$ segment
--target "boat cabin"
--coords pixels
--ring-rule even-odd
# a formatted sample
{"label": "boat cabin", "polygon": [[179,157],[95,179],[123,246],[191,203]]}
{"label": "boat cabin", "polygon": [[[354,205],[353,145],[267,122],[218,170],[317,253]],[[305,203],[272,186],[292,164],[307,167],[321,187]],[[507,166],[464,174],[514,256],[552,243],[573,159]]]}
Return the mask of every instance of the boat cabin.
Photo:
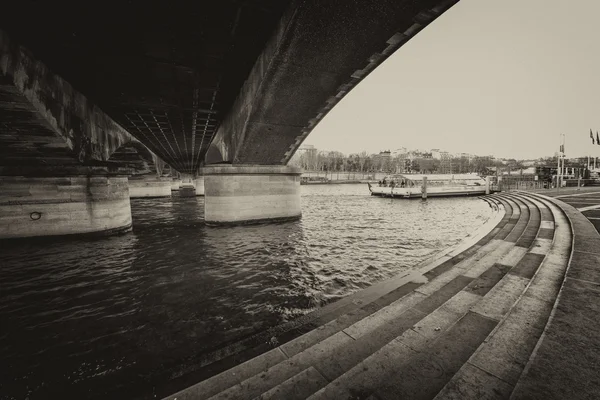
{"label": "boat cabin", "polygon": [[378,186],[383,187],[417,188],[422,186],[424,177],[427,177],[427,186],[431,187],[442,186],[485,186],[485,180],[476,174],[396,174],[387,176],[381,181],[380,181]]}

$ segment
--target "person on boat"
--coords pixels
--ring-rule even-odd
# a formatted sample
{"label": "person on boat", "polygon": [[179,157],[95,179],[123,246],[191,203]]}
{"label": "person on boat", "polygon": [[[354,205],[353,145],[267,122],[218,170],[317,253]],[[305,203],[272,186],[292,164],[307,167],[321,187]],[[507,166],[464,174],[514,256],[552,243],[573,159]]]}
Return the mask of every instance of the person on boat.
{"label": "person on boat", "polygon": [[387,186],[386,178],[383,178],[383,186]]}
{"label": "person on boat", "polygon": [[401,188],[404,188],[406,184],[405,181],[405,179],[402,179],[400,185]]}

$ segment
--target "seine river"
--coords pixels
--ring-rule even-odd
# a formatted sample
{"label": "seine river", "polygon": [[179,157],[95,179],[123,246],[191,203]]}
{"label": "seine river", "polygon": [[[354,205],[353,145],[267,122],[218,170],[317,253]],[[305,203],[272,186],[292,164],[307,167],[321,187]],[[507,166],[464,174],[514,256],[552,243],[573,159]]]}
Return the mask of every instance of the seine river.
{"label": "seine river", "polygon": [[184,371],[193,371],[192,355],[200,354],[227,342],[290,320],[325,304],[406,270],[438,251],[459,241],[482,225],[493,214],[487,203],[476,198],[459,198],[419,200],[384,199],[369,196],[366,185],[302,185],[303,218],[296,222],[241,227],[211,228],[203,225],[203,198],[132,199],[134,231],[126,235],[99,239],[65,239],[0,242],[0,358],[3,364],[0,379],[0,399],[93,398],[154,398],[154,393],[163,394],[169,383]]}

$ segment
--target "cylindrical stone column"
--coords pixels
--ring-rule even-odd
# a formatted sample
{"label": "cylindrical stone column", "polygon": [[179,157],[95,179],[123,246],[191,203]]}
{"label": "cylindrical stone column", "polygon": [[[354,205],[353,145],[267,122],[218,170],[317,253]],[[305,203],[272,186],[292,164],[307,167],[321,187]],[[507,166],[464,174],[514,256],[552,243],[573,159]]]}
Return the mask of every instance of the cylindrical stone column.
{"label": "cylindrical stone column", "polygon": [[182,183],[181,179],[173,179],[171,185],[171,191],[177,191],[179,190]]}
{"label": "cylindrical stone column", "polygon": [[159,178],[155,176],[150,177],[129,177],[129,192],[130,198],[159,197],[171,197],[171,190],[172,182],[171,178]]}
{"label": "cylindrical stone column", "polygon": [[131,230],[132,223],[127,177],[78,176],[76,177],[0,177],[0,239],[77,234],[100,233],[105,235],[124,232]]}
{"label": "cylindrical stone column", "polygon": [[205,222],[210,225],[231,224],[244,224],[277,221],[295,220],[301,218],[300,193],[300,182],[301,168],[286,166],[231,165],[226,166],[210,166],[203,168],[205,195]]}
{"label": "cylindrical stone column", "polygon": [[188,174],[184,174],[183,176],[182,174],[182,184],[181,184],[179,193],[180,197],[195,197],[196,195],[196,190],[194,178],[193,176]]}
{"label": "cylindrical stone column", "polygon": [[204,177],[205,176],[201,175],[194,179],[194,183],[196,194],[196,196],[204,196],[205,194],[205,184]]}

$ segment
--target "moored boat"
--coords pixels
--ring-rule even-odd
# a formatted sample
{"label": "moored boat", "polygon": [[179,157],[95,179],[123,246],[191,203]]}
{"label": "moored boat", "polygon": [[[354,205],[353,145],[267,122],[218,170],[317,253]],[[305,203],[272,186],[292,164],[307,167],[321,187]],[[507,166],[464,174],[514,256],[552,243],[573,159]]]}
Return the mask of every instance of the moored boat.
{"label": "moored boat", "polygon": [[[371,195],[377,196],[399,198],[411,198],[422,197],[426,186],[426,191],[427,197],[442,197],[479,195],[486,194],[486,180],[475,174],[396,174],[386,177],[377,184],[372,185],[368,184]],[[426,184],[424,187],[425,178],[426,178]]]}

